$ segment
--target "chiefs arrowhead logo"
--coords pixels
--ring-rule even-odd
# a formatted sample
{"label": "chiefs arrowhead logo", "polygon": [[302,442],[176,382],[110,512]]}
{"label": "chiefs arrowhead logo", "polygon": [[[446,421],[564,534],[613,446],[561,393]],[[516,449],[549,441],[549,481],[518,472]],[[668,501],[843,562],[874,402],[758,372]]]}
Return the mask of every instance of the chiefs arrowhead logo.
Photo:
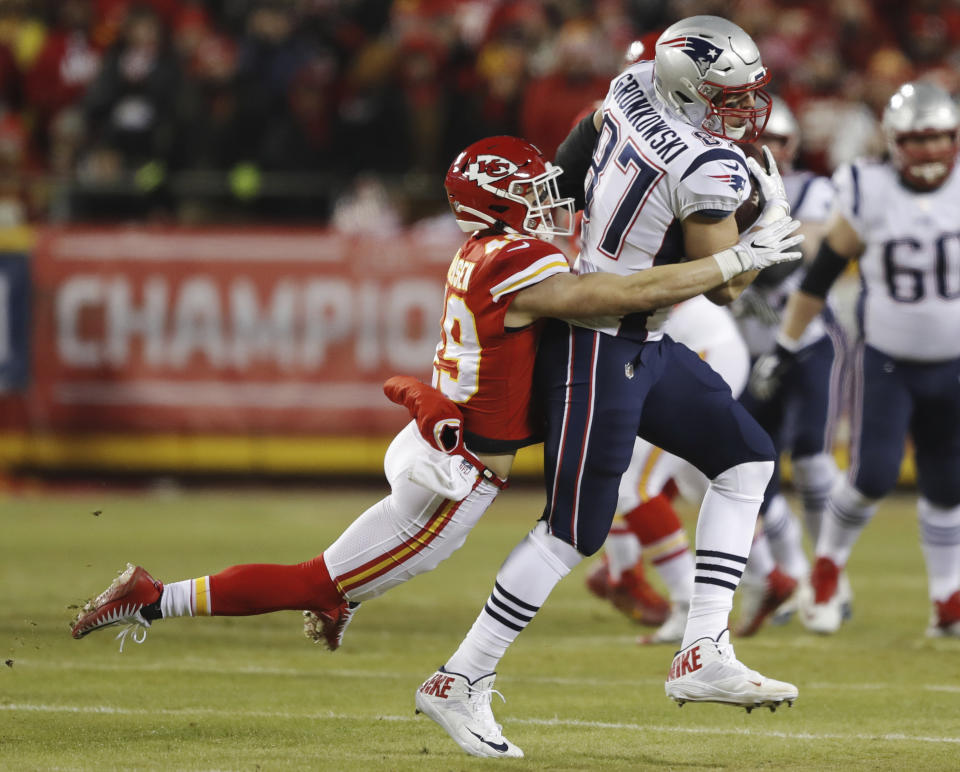
{"label": "chiefs arrowhead logo", "polygon": [[467,166],[464,176],[480,185],[485,185],[495,182],[516,172],[519,167],[509,160],[499,156],[490,154],[483,154],[475,157]]}

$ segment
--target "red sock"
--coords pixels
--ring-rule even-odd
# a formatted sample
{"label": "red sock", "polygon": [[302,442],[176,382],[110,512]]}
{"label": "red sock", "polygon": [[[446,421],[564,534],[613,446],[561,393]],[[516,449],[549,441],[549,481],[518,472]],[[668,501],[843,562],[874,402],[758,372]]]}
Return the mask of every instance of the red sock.
{"label": "red sock", "polygon": [[345,600],[332,581],[322,555],[308,561],[294,565],[260,564],[237,565],[210,576],[211,614],[221,616],[240,616],[260,614],[281,610],[326,610],[336,608]]}
{"label": "red sock", "polygon": [[682,531],[683,526],[667,495],[662,493],[642,503],[623,516],[631,530],[638,538],[643,546],[651,545],[678,531]]}

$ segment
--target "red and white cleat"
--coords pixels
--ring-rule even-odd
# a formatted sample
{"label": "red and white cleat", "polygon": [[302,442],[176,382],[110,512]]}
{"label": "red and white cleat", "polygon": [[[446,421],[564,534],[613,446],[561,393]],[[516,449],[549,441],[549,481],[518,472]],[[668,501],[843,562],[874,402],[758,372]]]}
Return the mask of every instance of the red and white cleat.
{"label": "red and white cleat", "polygon": [[767,618],[791,598],[798,587],[797,581],[776,567],[767,576],[764,584],[741,583],[740,590],[742,594],[740,619],[733,633],[739,637],[748,637],[756,634]]}
{"label": "red and white cleat", "polygon": [[840,580],[841,570],[833,561],[825,557],[819,557],[814,565],[810,578],[810,594],[804,593],[801,598],[800,609],[801,621],[808,630],[822,634],[832,634],[838,632],[843,620],[843,600],[838,590]]}
{"label": "red and white cleat", "polygon": [[664,624],[670,613],[670,604],[645,578],[642,562],[637,564],[631,569],[623,572],[619,581],[615,582],[611,579],[606,560],[602,560],[587,576],[586,581],[587,588],[598,597],[609,601],[620,611],[641,625],[658,626]]}
{"label": "red and white cleat", "polygon": [[345,631],[360,603],[344,601],[336,608],[324,611],[303,611],[305,637],[316,643],[323,643],[329,651],[336,651],[341,645]]}
{"label": "red and white cleat", "polygon": [[152,621],[143,615],[143,608],[157,603],[163,591],[163,584],[155,579],[142,567],[129,564],[110,585],[110,586],[94,599],[87,602],[80,611],[71,628],[71,634],[75,639],[79,639],[96,630],[117,624],[128,625],[117,637],[121,639],[121,651],[126,635],[132,631],[134,640],[141,644]]}
{"label": "red and white cleat", "polygon": [[926,632],[927,637],[960,637],[960,589],[943,601],[935,601],[930,624]]}

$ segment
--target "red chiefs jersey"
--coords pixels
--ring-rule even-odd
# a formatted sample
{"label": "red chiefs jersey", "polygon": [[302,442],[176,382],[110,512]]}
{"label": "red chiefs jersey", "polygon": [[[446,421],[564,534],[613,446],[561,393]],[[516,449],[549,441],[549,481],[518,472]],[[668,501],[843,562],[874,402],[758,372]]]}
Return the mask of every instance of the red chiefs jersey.
{"label": "red chiefs jersey", "polygon": [[533,442],[540,432],[531,415],[531,394],[534,363],[539,332],[538,323],[515,329],[504,329],[504,317],[516,292],[558,273],[567,273],[571,270],[565,256],[550,243],[528,236],[498,234],[470,238],[454,257],[447,274],[444,313],[441,323],[442,336],[435,355],[433,385],[462,408],[467,445],[476,452],[505,452]]}

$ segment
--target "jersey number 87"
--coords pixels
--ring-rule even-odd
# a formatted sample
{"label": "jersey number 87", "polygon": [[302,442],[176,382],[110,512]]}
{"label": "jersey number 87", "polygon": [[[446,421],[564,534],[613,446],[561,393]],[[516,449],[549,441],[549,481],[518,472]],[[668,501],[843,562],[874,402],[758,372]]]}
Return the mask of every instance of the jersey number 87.
{"label": "jersey number 87", "polygon": [[[619,199],[619,203],[606,224],[599,245],[599,251],[615,260],[619,257],[626,232],[636,218],[650,190],[663,174],[662,170],[647,162],[631,139],[627,137],[615,156],[615,166],[625,180],[620,184],[625,187]],[[585,197],[584,222],[590,222],[595,189],[604,173],[619,142],[620,134],[619,125],[608,115],[604,115],[600,135],[587,177]]]}

